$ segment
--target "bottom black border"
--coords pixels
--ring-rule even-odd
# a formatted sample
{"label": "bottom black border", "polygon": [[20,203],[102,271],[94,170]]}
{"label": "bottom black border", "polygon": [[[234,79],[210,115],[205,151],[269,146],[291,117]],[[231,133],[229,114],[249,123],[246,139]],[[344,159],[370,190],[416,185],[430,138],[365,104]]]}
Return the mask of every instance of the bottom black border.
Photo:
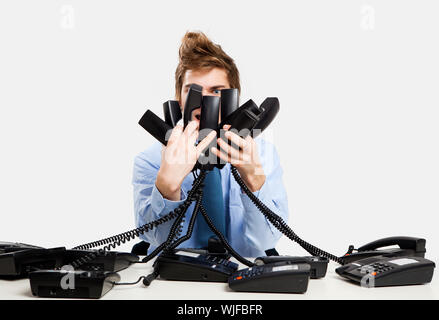
{"label": "bottom black border", "polygon": [[[168,300],[70,300],[55,299],[51,300],[0,300],[0,307],[3,312],[10,311],[12,315],[16,316],[24,314],[34,316],[38,314],[55,316],[59,318],[67,317],[91,317],[90,311],[98,312],[99,318],[120,316],[124,317],[148,315],[157,319],[206,319],[210,320],[225,319],[271,319],[275,316],[283,317],[298,316],[314,317],[334,315],[341,317],[348,317],[366,315],[375,315],[395,317],[396,314],[400,313],[406,316],[416,316],[425,315],[429,308],[433,311],[438,310],[439,300],[299,300]],[[235,314],[231,314],[231,310],[235,310]],[[210,311],[208,316],[207,311],[206,306]],[[222,310],[230,311],[224,314]],[[229,306],[226,310],[224,306]]]}

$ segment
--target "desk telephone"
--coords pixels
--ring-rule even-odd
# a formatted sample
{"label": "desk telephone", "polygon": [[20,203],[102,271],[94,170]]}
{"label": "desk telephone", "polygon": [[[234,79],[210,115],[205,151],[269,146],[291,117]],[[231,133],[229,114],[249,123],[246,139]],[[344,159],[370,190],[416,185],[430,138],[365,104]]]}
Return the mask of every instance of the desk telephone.
{"label": "desk telephone", "polygon": [[269,265],[277,263],[283,263],[283,262],[291,264],[306,264],[310,266],[309,275],[310,279],[317,279],[325,277],[329,260],[323,257],[307,256],[303,257],[287,256],[266,256],[262,257],[255,258],[255,264],[258,266],[265,265]]}
{"label": "desk telephone", "polygon": [[[351,245],[346,255],[339,257],[316,247],[297,236],[284,220],[272,211],[255,196],[244,183],[235,167],[231,167],[232,175],[243,191],[270,223],[284,235],[304,248],[312,256],[304,257],[278,256],[260,257],[253,262],[239,255],[216,228],[202,204],[203,182],[208,171],[215,167],[221,168],[226,164],[211,156],[207,148],[193,168],[194,181],[185,201],[175,209],[158,219],[132,230],[107,238],[74,247],[69,263],[75,268],[74,274],[81,283],[81,288],[76,291],[60,291],[54,285],[63,271],[56,270],[66,258],[65,248],[46,249],[22,244],[0,243],[0,276],[29,276],[33,294],[41,296],[98,298],[110,290],[113,285],[134,284],[141,280],[147,286],[156,278],[195,281],[214,281],[227,282],[232,290],[256,292],[279,292],[302,293],[307,290],[308,280],[324,277],[329,259],[341,265],[336,271],[341,276],[358,282],[358,269],[366,265],[378,285],[400,285],[424,283],[431,281],[435,264],[425,258],[425,239],[405,237],[391,237],[375,241],[356,249]],[[183,115],[177,101],[168,101],[163,104],[165,122],[148,109],[138,122],[141,126],[165,146],[171,129],[182,119],[184,127],[188,124],[195,109],[201,108],[200,121],[200,139],[211,130],[217,131],[217,136],[222,137],[223,125],[228,124],[244,139],[248,134],[255,138],[273,121],[279,111],[279,102],[277,98],[266,98],[259,108],[251,99],[239,107],[238,89],[223,89],[220,96],[202,96],[202,87],[194,84],[189,88]],[[109,251],[171,220],[173,222],[166,240],[141,260],[136,256],[119,266],[104,263],[95,270],[97,259],[121,259],[118,255],[108,255]],[[201,214],[224,249],[221,255],[209,253],[191,257],[176,250],[179,245],[191,237],[197,214]],[[157,256],[153,273],[134,283],[118,283],[117,269],[126,267],[132,263],[145,263]],[[192,202],[196,202],[185,235],[181,235],[181,225]],[[238,264],[229,261],[230,255],[249,268],[238,271]],[[390,245],[399,245],[397,249],[380,249]],[[218,126],[220,112],[222,121]],[[87,288],[93,288],[93,295]]]}
{"label": "desk telephone", "polygon": [[306,292],[310,275],[310,265],[306,263],[296,263],[289,261],[281,261],[283,262],[278,262],[256,266],[238,271],[229,277],[228,283],[230,288],[235,291],[254,292],[287,293],[302,293]]}
{"label": "desk telephone", "polygon": [[[426,241],[425,239],[410,237],[389,237],[382,239],[376,240],[361,247],[356,250],[351,245],[348,251],[343,257],[343,266],[336,269],[337,274],[361,285],[367,287],[375,287],[422,284],[431,282],[435,266],[435,263],[424,258],[426,250],[425,245]],[[386,248],[386,247],[396,245],[400,248]]]}
{"label": "desk telephone", "polygon": [[227,282],[229,277],[238,269],[238,264],[229,261],[229,257],[224,257],[207,254],[199,254],[181,251],[177,252],[173,252],[163,253],[157,257],[154,263],[154,267],[162,279],[172,280],[187,281],[225,282]]}
{"label": "desk telephone", "polygon": [[431,282],[435,266],[434,262],[419,256],[375,256],[356,261],[342,266],[336,269],[337,274],[366,287],[379,287],[390,286],[413,285],[422,284]]}
{"label": "desk telephone", "polygon": [[19,278],[27,277],[29,273],[35,270],[50,269],[55,269],[60,268],[65,265],[73,264],[77,260],[82,260],[91,254],[95,257],[90,261],[85,261],[81,266],[81,270],[94,271],[112,271],[116,272],[126,268],[139,260],[138,256],[130,253],[118,252],[99,252],[95,250],[68,250],[64,247],[52,248],[48,249],[37,247],[32,248],[27,246],[16,246],[5,248],[5,252],[0,253],[0,277]]}

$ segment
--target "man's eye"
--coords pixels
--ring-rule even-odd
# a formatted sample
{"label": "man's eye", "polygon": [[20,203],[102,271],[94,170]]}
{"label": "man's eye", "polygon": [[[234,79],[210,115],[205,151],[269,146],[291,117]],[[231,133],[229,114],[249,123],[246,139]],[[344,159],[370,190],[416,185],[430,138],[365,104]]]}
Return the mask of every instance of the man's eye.
{"label": "man's eye", "polygon": [[216,94],[220,94],[220,89],[217,89],[213,90],[213,93]]}

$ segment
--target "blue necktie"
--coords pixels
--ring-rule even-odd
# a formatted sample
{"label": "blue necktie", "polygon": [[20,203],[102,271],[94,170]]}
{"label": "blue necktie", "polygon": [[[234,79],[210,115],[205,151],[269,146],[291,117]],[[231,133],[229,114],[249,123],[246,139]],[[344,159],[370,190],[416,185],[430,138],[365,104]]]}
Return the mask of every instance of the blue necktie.
{"label": "blue necktie", "polygon": [[[204,181],[203,196],[202,204],[216,228],[225,236],[225,214],[222,189],[221,178],[219,169],[215,167],[213,170],[208,172]],[[209,238],[214,235],[205,221],[200,211],[196,219],[196,225],[198,237],[195,243],[202,248],[207,247]]]}

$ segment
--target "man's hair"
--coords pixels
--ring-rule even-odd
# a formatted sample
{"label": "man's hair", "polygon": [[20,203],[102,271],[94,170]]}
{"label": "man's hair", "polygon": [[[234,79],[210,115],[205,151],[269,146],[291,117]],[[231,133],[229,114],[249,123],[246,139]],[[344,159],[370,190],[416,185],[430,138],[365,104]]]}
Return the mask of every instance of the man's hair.
{"label": "man's hair", "polygon": [[203,32],[187,32],[184,36],[179,51],[179,62],[175,74],[175,81],[176,99],[180,101],[183,81],[186,71],[191,70],[209,70],[215,67],[223,69],[226,71],[229,83],[231,88],[236,88],[240,91],[241,90],[240,85],[239,72],[232,58],[223,51],[220,45],[213,43]]}

